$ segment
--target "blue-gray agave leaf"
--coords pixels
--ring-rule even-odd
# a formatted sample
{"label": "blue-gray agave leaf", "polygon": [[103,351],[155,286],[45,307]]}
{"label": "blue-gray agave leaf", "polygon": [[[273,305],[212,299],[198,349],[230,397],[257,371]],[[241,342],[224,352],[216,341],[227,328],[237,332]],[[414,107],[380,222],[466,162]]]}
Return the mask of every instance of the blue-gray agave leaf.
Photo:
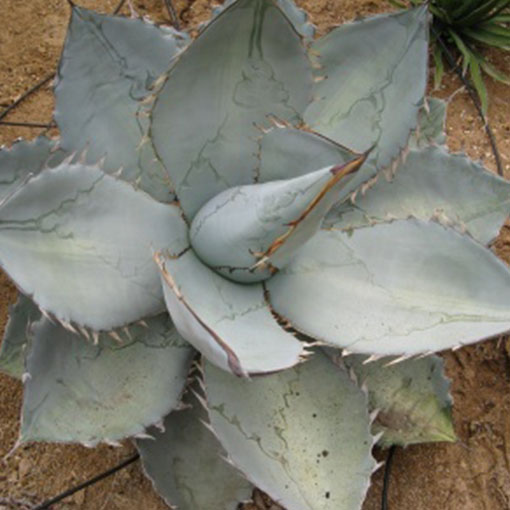
{"label": "blue-gray agave leaf", "polygon": [[101,157],[106,156],[104,167],[107,172],[115,172],[122,166],[122,177],[136,184],[159,200],[170,201],[174,199],[166,174],[157,161],[150,145],[144,143],[148,126],[148,118],[141,102],[150,92],[155,81],[169,66],[188,41],[187,36],[137,19],[132,19],[102,15],[73,5],[70,24],[58,71],[58,81],[55,89],[56,101],[55,118],[61,130],[61,146],[70,153],[87,148],[87,162],[94,163]]}
{"label": "blue-gray agave leaf", "polygon": [[367,397],[345,374],[319,351],[306,363],[276,374],[250,380],[240,380],[234,385],[228,374],[206,363],[205,382],[210,422],[231,461],[257,486],[286,508],[294,510],[355,510],[361,507],[375,463],[370,453],[373,443],[367,406]]}
{"label": "blue-gray agave leaf", "polygon": [[238,0],[213,20],[188,49],[184,52],[170,72],[165,84],[158,94],[152,112],[151,137],[157,153],[166,167],[185,214],[190,220],[204,203],[226,189],[239,185],[251,183],[258,165],[256,137],[260,134],[255,124],[264,124],[270,114],[290,122],[298,121],[310,98],[312,79],[310,67],[300,37],[278,6],[271,0]]}
{"label": "blue-gray agave leaf", "polygon": [[276,126],[261,137],[259,144],[259,154],[260,162],[255,181],[261,183],[288,179],[308,174],[312,168],[322,168],[346,163],[355,157],[356,153],[328,139],[310,131],[306,131],[287,127]]}
{"label": "blue-gray agave leaf", "polygon": [[443,360],[438,356],[432,355],[419,359],[406,360],[393,364],[389,358],[367,362],[366,355],[352,355],[342,358],[341,362],[356,375],[359,384],[364,385],[368,392],[370,409],[378,411],[371,431],[376,434],[383,433],[378,442],[385,447],[395,444],[404,446],[417,443],[440,441],[452,442],[457,440],[452,421],[452,398],[449,392],[450,382],[444,374]]}
{"label": "blue-gray agave leaf", "polygon": [[176,206],[158,203],[143,192],[135,190],[131,185],[106,174],[98,167],[64,162],[56,168],[48,169],[31,179],[14,193],[0,208],[0,263],[25,294],[31,296],[38,305],[66,323],[71,321],[101,331],[117,327],[165,310],[158,269],[152,261],[151,248],[155,250],[170,247],[178,251],[187,244],[187,229]]}
{"label": "blue-gray agave leaf", "polygon": [[[240,502],[250,500],[253,489],[252,484],[226,460],[226,453],[212,431],[206,425],[208,417],[202,404],[190,389],[184,397],[185,409],[172,412],[166,417],[162,425],[163,430],[153,427],[147,432],[155,439],[141,439],[137,441],[137,447],[140,453],[145,473],[149,476],[158,492],[165,500],[169,506],[175,505],[179,510],[237,510]],[[194,385],[195,390],[199,391],[198,386]]]}
{"label": "blue-gray agave leaf", "polygon": [[222,192],[204,205],[195,216],[190,229],[190,242],[196,254],[209,266],[234,281],[245,282],[261,281],[267,279],[278,269],[285,266],[300,247],[312,237],[320,228],[323,218],[333,205],[342,199],[343,191],[366,159],[363,154],[345,164],[331,166],[290,179],[235,187]]}
{"label": "blue-gray agave leaf", "polygon": [[[275,2],[291,22],[295,29],[306,41],[310,41],[313,39],[315,32],[315,28],[312,23],[309,22],[307,13],[303,10],[297,7],[293,0],[275,0]],[[219,15],[228,7],[233,4],[236,0],[226,0],[222,5],[213,9],[213,18]]]}
{"label": "blue-gray agave leaf", "polygon": [[444,147],[429,146],[425,148],[410,150],[405,162],[399,165],[394,177],[389,181],[381,175],[374,186],[356,197],[355,205],[344,203],[333,208],[324,222],[324,228],[347,230],[397,218],[403,219],[412,216],[425,220],[435,217],[446,223],[450,222],[465,230],[483,244],[487,244],[497,236],[502,225],[510,211],[510,183],[486,170],[480,165],[459,154],[450,155]]}
{"label": "blue-gray agave leaf", "polygon": [[495,255],[470,237],[436,223],[416,220],[403,220],[357,229],[350,233],[321,230],[303,247],[290,264],[266,282],[270,301],[275,311],[299,330],[312,337],[356,353],[408,356],[425,352],[433,352],[475,342],[510,330],[510,271]]}
{"label": "blue-gray agave leaf", "polygon": [[93,445],[102,441],[117,441],[123,438],[144,433],[147,427],[160,421],[166,414],[179,405],[194,351],[189,345],[180,338],[166,313],[146,320],[146,326],[136,325],[115,332],[116,340],[105,333],[100,335],[96,345],[82,337],[44,318],[34,326],[32,346],[27,358],[27,371],[29,375],[25,387],[22,414],[21,441],[70,441]]}
{"label": "blue-gray agave leaf", "polygon": [[46,167],[51,167],[56,166],[62,162],[65,157],[65,153],[57,148],[57,143],[43,136],[41,136],[32,141],[17,141],[10,149],[6,148],[0,149],[0,204],[32,175],[37,174]]}
{"label": "blue-gray agave leaf", "polygon": [[273,316],[265,299],[264,290],[261,284],[246,285],[233,282],[219,275],[200,262],[194,253],[190,250],[177,257],[167,253],[158,253],[155,260],[159,263],[167,307],[179,332],[210,361],[221,368],[239,376],[272,372],[293,366],[301,361],[305,346],[290,333],[281,328]]}
{"label": "blue-gray agave leaf", "polygon": [[[319,72],[326,78],[316,83],[314,91],[314,99],[305,112],[304,119],[312,129],[360,153],[376,145],[370,159],[379,168],[387,167],[406,145],[411,132],[416,126],[419,107],[423,102],[427,78],[428,32],[428,13],[425,6],[396,14],[383,15],[341,26],[315,42],[311,47],[323,69]],[[360,182],[367,178],[367,171],[358,175]]]}
{"label": "blue-gray agave leaf", "polygon": [[25,296],[20,295],[15,305],[10,308],[9,319],[6,326],[3,339],[0,348],[0,371],[17,378],[21,378],[25,370],[25,356],[29,341],[29,330],[32,323],[40,318],[41,314],[39,310],[30,299]]}

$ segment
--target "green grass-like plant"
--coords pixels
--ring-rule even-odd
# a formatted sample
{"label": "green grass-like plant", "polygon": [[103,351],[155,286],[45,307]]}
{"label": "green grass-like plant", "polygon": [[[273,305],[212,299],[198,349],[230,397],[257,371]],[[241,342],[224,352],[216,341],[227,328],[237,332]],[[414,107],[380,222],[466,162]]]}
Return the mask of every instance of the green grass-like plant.
{"label": "green grass-like plant", "polygon": [[[489,62],[483,51],[487,47],[500,48],[508,51],[510,47],[510,0],[432,0],[429,4],[429,9],[434,19],[431,25],[431,37],[433,44],[433,53],[435,64],[435,87],[439,86],[442,80],[444,69],[443,59],[448,46],[454,48],[459,56],[463,74],[469,76],[478,95],[484,112],[488,109],[488,96],[483,77],[483,72],[504,84],[510,84],[510,77]],[[405,3],[398,0],[390,0],[392,4],[401,7],[406,7]],[[423,0],[410,0],[411,5],[422,5]]]}

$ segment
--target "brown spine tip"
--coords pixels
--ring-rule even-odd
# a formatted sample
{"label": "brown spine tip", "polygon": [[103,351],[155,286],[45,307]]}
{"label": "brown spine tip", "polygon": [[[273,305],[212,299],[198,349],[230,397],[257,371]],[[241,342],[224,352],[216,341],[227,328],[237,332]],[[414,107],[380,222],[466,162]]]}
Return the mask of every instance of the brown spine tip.
{"label": "brown spine tip", "polygon": [[358,156],[349,162],[333,166],[330,171],[333,176],[343,177],[353,173],[359,170],[365,161],[368,155],[368,152]]}

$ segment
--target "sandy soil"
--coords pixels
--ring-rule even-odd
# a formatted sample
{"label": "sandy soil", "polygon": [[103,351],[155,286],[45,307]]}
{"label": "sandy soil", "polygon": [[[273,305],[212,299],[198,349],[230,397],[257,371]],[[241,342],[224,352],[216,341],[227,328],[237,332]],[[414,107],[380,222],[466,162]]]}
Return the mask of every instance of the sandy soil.
{"label": "sandy soil", "polygon": [[[445,354],[447,371],[453,382],[454,416],[460,443],[413,446],[396,452],[389,499],[391,509],[493,510],[510,508],[510,343],[507,337]],[[70,9],[64,0],[33,0],[26,2],[1,0],[2,27],[0,34],[0,107],[5,107],[39,80],[55,69]],[[103,446],[90,451],[81,446],[35,444],[22,447],[0,464],[0,510],[26,508],[51,496],[112,466],[132,453],[133,447],[127,441],[121,449]],[[107,510],[162,510],[166,507],[152,489],[137,463],[54,507],[60,509]],[[481,124],[469,99],[454,76],[448,76],[437,96],[452,97],[449,108],[448,139],[451,150],[465,150],[471,157],[482,160],[490,169],[495,170],[494,160]],[[358,16],[387,9],[386,2],[362,0],[300,0],[299,4],[306,6],[321,33],[331,26]],[[0,459],[10,451],[16,441],[22,385],[0,374]],[[502,156],[506,175],[510,179],[510,88],[488,81],[491,104],[489,116]],[[21,105],[7,119],[12,121],[50,122],[53,105],[51,87],[47,86]],[[209,0],[176,0],[175,4],[185,26],[194,26],[209,16]],[[160,22],[168,20],[161,0],[134,0],[134,8]],[[4,276],[0,274],[0,331],[5,324],[8,304],[15,300],[15,290]],[[0,126],[0,143],[10,143],[17,137],[33,138],[42,130]],[[376,474],[364,510],[380,509],[382,471]],[[510,263],[510,225],[505,227],[493,248],[503,260]],[[117,0],[80,0],[80,5],[111,13]],[[510,73],[510,57],[494,52],[489,56],[500,67]],[[377,456],[384,460],[386,452],[378,452]]]}

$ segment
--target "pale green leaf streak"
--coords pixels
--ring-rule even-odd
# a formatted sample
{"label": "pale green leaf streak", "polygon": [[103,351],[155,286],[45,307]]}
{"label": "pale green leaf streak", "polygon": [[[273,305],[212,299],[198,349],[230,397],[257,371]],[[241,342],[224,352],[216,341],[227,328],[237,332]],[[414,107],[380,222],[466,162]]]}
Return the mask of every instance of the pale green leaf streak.
{"label": "pale green leaf streak", "polygon": [[368,391],[370,409],[379,411],[372,427],[374,433],[384,432],[378,443],[387,446],[394,444],[404,446],[417,443],[441,441],[453,442],[457,440],[452,421],[452,399],[449,391],[450,383],[444,374],[443,362],[441,358],[433,355],[420,359],[405,360],[390,366],[391,359],[387,358],[363,364],[367,356],[354,355],[343,358],[346,367],[353,370],[359,382],[364,384]]}
{"label": "pale green leaf streak", "polygon": [[100,335],[97,345],[45,319],[35,325],[31,351],[27,358],[27,371],[30,375],[25,385],[22,415],[21,441],[36,441],[80,442],[91,446],[103,441],[114,441],[144,433],[146,428],[161,420],[166,414],[179,405],[194,350],[180,338],[167,314],[146,320],[147,326],[132,326],[116,332],[122,344],[105,334]]}
{"label": "pale green leaf streak", "polygon": [[[326,78],[316,83],[314,91],[314,99],[305,112],[304,119],[312,129],[358,152],[363,152],[375,145],[370,161],[379,169],[388,166],[406,145],[411,131],[416,126],[419,107],[423,101],[427,79],[428,29],[426,6],[395,14],[383,15],[339,27],[314,43],[312,49],[322,67],[320,74]],[[359,179],[369,177],[368,173],[359,175]]]}
{"label": "pale green leaf streak", "polygon": [[172,412],[165,419],[163,423],[164,432],[153,427],[148,432],[154,439],[137,440],[137,447],[140,453],[145,473],[149,476],[158,492],[165,500],[169,506],[175,505],[181,510],[237,510],[239,503],[250,499],[253,487],[242,474],[225,460],[226,453],[216,437],[204,424],[208,419],[206,411],[193,393],[189,390],[184,398],[185,409]]}
{"label": "pale green leaf streak", "polygon": [[122,168],[122,178],[134,183],[159,200],[169,202],[174,199],[165,171],[155,159],[155,155],[149,143],[143,144],[148,128],[148,117],[141,102],[151,91],[154,82],[168,67],[188,41],[186,35],[136,19],[103,15],[73,5],[71,19],[58,71],[58,80],[55,88],[56,102],[55,118],[60,128],[62,148],[70,152],[87,150],[87,163],[95,163],[105,155],[104,170],[112,174]]}
{"label": "pale green leaf streak", "polygon": [[304,352],[304,345],[291,334],[280,327],[267,305],[261,284],[239,284],[226,279],[202,264],[193,252],[190,250],[177,257],[167,253],[157,254],[156,259],[161,269],[166,305],[180,334],[205,356],[210,361],[221,368],[239,376],[250,374],[266,373],[284,369],[299,363]]}
{"label": "pale green leaf streak", "polygon": [[208,25],[170,71],[167,81],[158,95],[152,112],[151,137],[157,153],[166,167],[185,214],[191,220],[202,205],[225,189],[252,182],[258,164],[256,139],[261,133],[254,124],[267,124],[267,115],[272,115],[290,122],[296,122],[309,101],[312,81],[309,63],[299,36],[281,10],[270,0],[239,0],[226,9]]}
{"label": "pale green leaf streak", "polygon": [[25,356],[29,341],[29,329],[32,323],[40,318],[40,311],[27,296],[20,295],[15,305],[10,308],[9,319],[6,326],[3,339],[0,348],[0,371],[10,376],[20,379],[25,371]]}
{"label": "pale green leaf streak", "polygon": [[510,314],[507,304],[510,300],[510,273],[507,267],[491,252],[468,236],[433,222],[402,220],[354,230],[350,233],[320,230],[301,250],[290,265],[266,282],[270,301],[276,313],[289,320],[296,329],[318,340],[357,353],[407,356],[446,349],[475,342],[510,331]]}
{"label": "pale green leaf streak", "polygon": [[452,222],[465,229],[476,239],[484,244],[488,244],[497,236],[502,225],[510,212],[510,183],[490,172],[480,165],[459,154],[453,155],[448,153],[446,147],[429,147],[410,151],[404,163],[400,164],[391,182],[381,175],[372,188],[368,189],[365,194],[359,194],[354,205],[345,203],[333,208],[324,222],[324,228],[347,230],[394,218],[404,219],[411,216],[426,220],[436,216],[444,222]]}
{"label": "pale green leaf streak", "polygon": [[373,442],[371,435],[366,396],[349,378],[347,374],[318,351],[308,362],[280,373],[250,380],[241,380],[233,384],[229,375],[207,363],[205,367],[205,384],[211,425],[233,463],[258,487],[265,491],[280,505],[293,510],[360,510],[375,463],[370,453]]}
{"label": "pale green leaf streak", "polygon": [[136,190],[129,184],[105,174],[96,167],[64,163],[53,169],[48,169],[31,179],[0,207],[0,263],[23,292],[32,298],[41,307],[65,322],[72,322],[98,330],[111,329],[163,311],[164,303],[158,270],[152,259],[152,250],[170,247],[178,251],[187,245],[187,229],[176,206],[158,203],[143,192]]}

